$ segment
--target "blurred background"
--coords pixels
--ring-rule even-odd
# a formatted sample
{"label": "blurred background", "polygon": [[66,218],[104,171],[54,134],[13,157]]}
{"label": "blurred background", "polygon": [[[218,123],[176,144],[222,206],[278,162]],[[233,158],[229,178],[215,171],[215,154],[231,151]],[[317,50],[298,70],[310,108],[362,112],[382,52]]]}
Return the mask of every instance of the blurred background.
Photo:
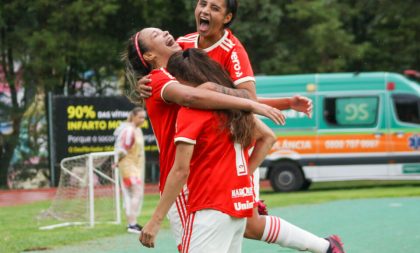
{"label": "blurred background", "polygon": [[[195,0],[179,0],[173,1],[161,0],[93,0],[89,1],[41,0],[1,0],[0,9],[0,188],[39,188],[53,185],[50,164],[48,117],[47,108],[48,94],[68,96],[101,97],[119,94],[123,95],[128,87],[125,79],[120,55],[129,37],[140,28],[153,26],[168,30],[175,38],[195,31],[194,14]],[[231,28],[247,49],[256,75],[383,71],[401,73],[408,69],[420,70],[420,17],[420,2],[413,0],[396,1],[384,0],[294,0],[283,1],[271,0],[241,0],[237,19]],[[157,177],[151,173],[152,167],[149,171],[149,181]]]}

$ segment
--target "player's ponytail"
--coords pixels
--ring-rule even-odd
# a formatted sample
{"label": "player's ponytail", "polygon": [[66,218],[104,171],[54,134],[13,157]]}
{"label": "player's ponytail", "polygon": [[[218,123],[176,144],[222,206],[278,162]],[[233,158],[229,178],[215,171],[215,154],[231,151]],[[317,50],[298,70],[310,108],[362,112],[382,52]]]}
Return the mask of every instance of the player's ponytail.
{"label": "player's ponytail", "polygon": [[129,86],[128,93],[127,91],[126,95],[133,103],[138,104],[143,104],[143,99],[140,95],[137,90],[137,81],[144,76],[150,73],[151,69],[151,65],[143,59],[143,54],[149,51],[149,50],[145,44],[140,38],[140,30],[130,38],[127,43],[126,49],[122,55],[122,59],[125,64],[125,75],[127,79]]}

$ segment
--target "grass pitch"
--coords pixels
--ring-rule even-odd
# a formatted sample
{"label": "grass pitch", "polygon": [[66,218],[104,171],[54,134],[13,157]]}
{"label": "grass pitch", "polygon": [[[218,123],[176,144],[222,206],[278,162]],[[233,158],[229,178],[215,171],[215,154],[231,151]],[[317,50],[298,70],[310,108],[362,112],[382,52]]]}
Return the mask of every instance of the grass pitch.
{"label": "grass pitch", "polygon": [[[87,241],[105,237],[121,235],[126,233],[124,223],[120,225],[111,225],[101,224],[91,228],[80,226],[60,228],[52,230],[41,231],[37,228],[42,225],[36,218],[40,211],[49,207],[50,202],[43,201],[32,204],[9,207],[2,207],[0,210],[0,238],[1,252],[9,253],[27,251],[31,251],[56,248],[60,246],[76,244]],[[260,196],[268,204],[269,208],[303,204],[313,204],[337,200],[347,199],[403,197],[420,196],[420,181],[397,181],[393,182],[385,181],[381,182],[361,181],[357,182],[323,183],[314,184],[309,191],[292,193],[275,193],[270,190],[263,189]],[[139,224],[144,224],[150,217],[157,203],[159,195],[146,195],[145,199],[142,214],[139,220]],[[169,227],[166,222],[163,227]]]}

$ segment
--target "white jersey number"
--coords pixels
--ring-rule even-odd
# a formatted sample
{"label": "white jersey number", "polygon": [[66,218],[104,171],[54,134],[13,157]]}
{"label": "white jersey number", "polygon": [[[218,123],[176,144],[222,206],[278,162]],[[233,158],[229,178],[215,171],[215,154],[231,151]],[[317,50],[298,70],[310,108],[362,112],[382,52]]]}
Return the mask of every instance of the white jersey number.
{"label": "white jersey number", "polygon": [[237,175],[240,176],[248,175],[248,171],[247,164],[245,158],[244,149],[243,149],[241,144],[237,143],[234,143],[234,147],[236,156],[236,165]]}

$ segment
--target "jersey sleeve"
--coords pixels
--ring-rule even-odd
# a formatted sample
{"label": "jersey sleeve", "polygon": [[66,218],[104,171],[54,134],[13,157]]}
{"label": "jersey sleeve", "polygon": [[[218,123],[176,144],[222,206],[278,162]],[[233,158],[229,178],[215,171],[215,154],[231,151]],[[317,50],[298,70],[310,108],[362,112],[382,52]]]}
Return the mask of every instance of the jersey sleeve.
{"label": "jersey sleeve", "polygon": [[162,101],[166,103],[169,103],[163,98],[163,93],[166,87],[169,85],[177,82],[175,78],[166,71],[166,70],[163,69],[158,73],[151,76],[152,82],[151,80],[152,91],[152,95],[151,97],[156,100]]}
{"label": "jersey sleeve", "polygon": [[179,38],[175,41],[178,43],[182,50],[188,49],[187,48],[186,42],[182,40],[182,37]]}
{"label": "jersey sleeve", "polygon": [[237,85],[247,81],[255,81],[255,79],[250,61],[247,53],[245,49],[239,41],[237,41],[234,46],[230,52],[230,56],[227,63],[225,67],[228,72],[229,72],[232,79],[235,85]]}
{"label": "jersey sleeve", "polygon": [[121,132],[120,132],[116,138],[115,147],[116,151],[125,155],[126,155],[128,151],[132,146],[134,143],[134,129],[131,127],[126,126]]}
{"label": "jersey sleeve", "polygon": [[196,33],[191,33],[184,36],[179,37],[176,41],[180,46],[183,49],[181,50],[185,50],[189,48],[194,48],[195,46],[195,44],[198,38],[198,33],[194,32]]}
{"label": "jersey sleeve", "polygon": [[195,145],[200,134],[208,123],[206,122],[211,119],[211,113],[213,112],[207,111],[199,110],[182,107],[179,111],[178,114],[176,125],[175,143],[179,142],[183,142]]}
{"label": "jersey sleeve", "polygon": [[135,129],[131,127],[127,127],[123,132],[122,134],[121,141],[121,145],[127,152],[132,147],[135,141],[134,130]]}

